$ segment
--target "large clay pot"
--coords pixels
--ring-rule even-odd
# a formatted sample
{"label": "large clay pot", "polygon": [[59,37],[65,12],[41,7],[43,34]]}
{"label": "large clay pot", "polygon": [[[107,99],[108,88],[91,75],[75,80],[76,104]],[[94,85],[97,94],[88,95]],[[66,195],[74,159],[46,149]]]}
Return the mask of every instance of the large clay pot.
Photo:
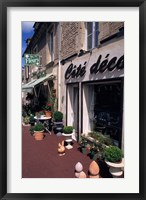
{"label": "large clay pot", "polygon": [[45,116],[47,117],[51,117],[52,116],[52,112],[50,111],[45,111]]}
{"label": "large clay pot", "polygon": [[35,139],[35,140],[40,141],[44,139],[44,133],[42,132],[35,132],[33,135]]}

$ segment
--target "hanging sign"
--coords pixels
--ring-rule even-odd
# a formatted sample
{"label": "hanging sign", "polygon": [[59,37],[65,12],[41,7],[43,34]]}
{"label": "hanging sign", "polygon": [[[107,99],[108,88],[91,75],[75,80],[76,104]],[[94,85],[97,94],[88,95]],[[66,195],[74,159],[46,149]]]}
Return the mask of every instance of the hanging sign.
{"label": "hanging sign", "polygon": [[34,65],[39,66],[40,64],[40,56],[37,54],[25,54],[24,57],[25,65]]}

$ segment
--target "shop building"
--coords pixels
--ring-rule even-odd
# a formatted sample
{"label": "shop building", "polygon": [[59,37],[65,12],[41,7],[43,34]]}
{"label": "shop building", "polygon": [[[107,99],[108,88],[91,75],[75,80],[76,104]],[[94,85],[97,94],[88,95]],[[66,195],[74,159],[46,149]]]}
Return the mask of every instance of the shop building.
{"label": "shop building", "polygon": [[82,27],[81,30],[79,38],[82,43],[82,48],[76,56],[75,54],[66,59],[62,60],[61,73],[61,93],[62,97],[61,106],[63,113],[66,113],[66,124],[74,126],[77,133],[77,140],[82,133],[87,134],[93,131],[99,131],[110,136],[114,140],[115,144],[123,148],[123,142],[124,132],[123,119],[124,79],[124,23],[113,23],[96,22],[82,23],[78,26]]}
{"label": "shop building", "polygon": [[58,56],[59,52],[58,45],[58,33],[57,29],[58,27],[58,23],[44,22],[35,22],[33,27],[34,29],[34,33],[32,37],[27,39],[27,46],[23,54],[23,56],[28,55],[26,54],[34,55],[38,55],[40,59],[39,64],[39,65],[34,64],[34,65],[25,64],[25,82],[26,84],[22,86],[22,92],[27,93],[27,92],[31,93],[37,98],[39,102],[42,102],[41,105],[48,101],[52,93],[57,97],[58,81],[57,76],[58,78],[58,67],[57,69],[58,63]]}
{"label": "shop building", "polygon": [[[117,145],[123,148],[124,142],[124,121],[123,117],[124,99],[124,22],[44,22],[35,22],[34,27],[35,31],[33,37],[28,41],[28,45],[24,53],[37,54],[41,55],[41,64],[40,68],[36,67],[25,66],[26,76],[26,82],[31,83],[34,79],[38,79],[37,75],[45,73],[44,78],[37,80],[38,85],[45,82],[47,80],[49,84],[56,92],[56,96],[58,100],[58,110],[62,111],[64,115],[64,124],[74,126],[77,133],[77,139],[79,139],[82,133],[87,134],[92,131],[101,131],[105,134],[109,134],[114,140]],[[49,96],[47,90],[42,90],[41,96],[44,95]],[[48,80],[49,75],[54,75]]]}

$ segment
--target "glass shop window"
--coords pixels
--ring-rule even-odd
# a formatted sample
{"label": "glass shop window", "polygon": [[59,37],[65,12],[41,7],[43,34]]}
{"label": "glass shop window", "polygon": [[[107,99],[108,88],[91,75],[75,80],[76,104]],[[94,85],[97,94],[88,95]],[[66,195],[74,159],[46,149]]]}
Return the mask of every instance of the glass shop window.
{"label": "glass shop window", "polygon": [[118,141],[120,141],[121,134],[121,130],[122,108],[122,87],[120,82],[116,82],[118,83],[102,84],[94,84],[88,85],[88,89],[90,97],[91,97],[89,103],[88,107],[89,111],[89,122],[91,131],[94,131],[101,132],[110,136],[113,140]]}

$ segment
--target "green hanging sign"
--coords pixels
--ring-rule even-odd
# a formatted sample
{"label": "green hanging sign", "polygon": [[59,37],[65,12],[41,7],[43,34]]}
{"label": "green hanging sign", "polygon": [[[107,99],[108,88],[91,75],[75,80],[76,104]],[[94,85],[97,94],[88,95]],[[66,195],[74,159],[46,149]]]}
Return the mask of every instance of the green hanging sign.
{"label": "green hanging sign", "polygon": [[34,65],[39,66],[40,64],[40,56],[37,54],[26,54],[25,53],[24,58],[25,65]]}

